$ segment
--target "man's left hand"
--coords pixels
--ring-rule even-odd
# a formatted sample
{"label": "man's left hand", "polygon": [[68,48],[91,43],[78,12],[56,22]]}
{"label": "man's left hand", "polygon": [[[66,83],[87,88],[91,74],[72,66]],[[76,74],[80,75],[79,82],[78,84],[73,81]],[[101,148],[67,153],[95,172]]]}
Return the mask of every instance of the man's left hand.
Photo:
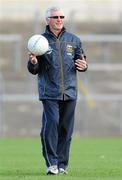
{"label": "man's left hand", "polygon": [[86,69],[87,67],[87,62],[86,61],[82,59],[81,61],[81,59],[77,59],[75,62],[75,63],[77,70],[82,71]]}

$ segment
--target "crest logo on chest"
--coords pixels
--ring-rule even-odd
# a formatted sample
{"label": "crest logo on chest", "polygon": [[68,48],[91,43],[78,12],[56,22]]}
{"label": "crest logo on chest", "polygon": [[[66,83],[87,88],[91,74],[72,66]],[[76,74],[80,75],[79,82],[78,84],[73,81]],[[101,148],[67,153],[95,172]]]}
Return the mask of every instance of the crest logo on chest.
{"label": "crest logo on chest", "polygon": [[68,55],[70,55],[70,57],[73,53],[73,48],[71,44],[67,44],[66,47],[67,56]]}

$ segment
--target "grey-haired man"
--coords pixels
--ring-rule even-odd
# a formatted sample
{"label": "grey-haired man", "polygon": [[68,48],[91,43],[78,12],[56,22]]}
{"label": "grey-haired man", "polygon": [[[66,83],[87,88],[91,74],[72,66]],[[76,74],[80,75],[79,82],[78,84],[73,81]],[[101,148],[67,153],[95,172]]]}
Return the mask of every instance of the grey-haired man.
{"label": "grey-haired man", "polygon": [[73,130],[74,124],[74,119],[76,103],[77,95],[77,82],[76,75],[78,70],[82,72],[87,70],[87,64],[86,60],[80,39],[75,35],[71,33],[67,32],[64,26],[64,21],[65,17],[63,12],[60,8],[56,7],[52,7],[47,9],[46,14],[46,23],[47,23],[45,32],[43,34],[47,39],[49,43],[51,51],[41,56],[36,56],[30,53],[29,52],[28,70],[33,74],[38,75],[38,86],[39,98],[42,102],[43,106],[42,125],[40,136],[41,136],[42,147],[43,155],[44,156],[47,168],[47,175],[51,174],[55,175],[59,173],[67,174],[66,169],[68,165],[69,159],[70,145],[72,137]]}

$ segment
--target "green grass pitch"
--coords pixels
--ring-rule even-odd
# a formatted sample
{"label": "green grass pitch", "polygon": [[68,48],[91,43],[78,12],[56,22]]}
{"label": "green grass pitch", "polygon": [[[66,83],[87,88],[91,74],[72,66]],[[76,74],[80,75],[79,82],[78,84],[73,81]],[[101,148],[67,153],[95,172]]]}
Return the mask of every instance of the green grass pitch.
{"label": "green grass pitch", "polygon": [[90,139],[82,138],[78,138],[80,139],[73,138],[72,145],[71,143],[70,160],[68,170],[68,175],[64,175],[48,176],[45,175],[45,163],[41,153],[41,144],[39,138],[17,138],[13,139],[0,139],[0,180],[46,180],[50,179],[51,180],[118,180],[122,179],[122,138],[88,138]]}

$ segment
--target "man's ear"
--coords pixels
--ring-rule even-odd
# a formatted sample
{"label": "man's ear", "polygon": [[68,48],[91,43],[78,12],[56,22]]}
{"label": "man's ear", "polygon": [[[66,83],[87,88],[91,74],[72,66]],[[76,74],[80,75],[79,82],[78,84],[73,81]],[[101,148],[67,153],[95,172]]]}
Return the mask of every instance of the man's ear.
{"label": "man's ear", "polygon": [[49,22],[49,18],[46,18],[46,23],[48,26]]}

